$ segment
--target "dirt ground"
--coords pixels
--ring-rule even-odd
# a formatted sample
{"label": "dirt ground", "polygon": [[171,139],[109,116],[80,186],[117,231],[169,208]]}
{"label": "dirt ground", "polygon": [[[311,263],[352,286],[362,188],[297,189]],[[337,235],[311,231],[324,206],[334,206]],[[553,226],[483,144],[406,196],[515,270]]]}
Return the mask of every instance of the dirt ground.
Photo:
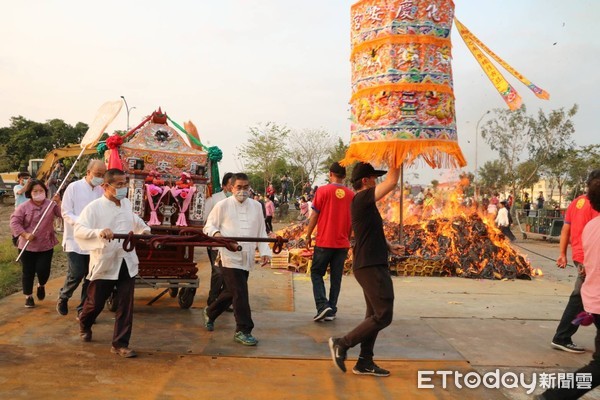
{"label": "dirt ground", "polygon": [[[0,204],[0,241],[3,241],[7,238],[11,237],[10,226],[10,217],[14,209],[14,203],[5,198],[5,202]],[[50,279],[65,275],[67,268],[67,261],[65,253],[61,251],[56,251],[56,247],[55,249],[52,264]],[[13,287],[12,293],[20,291],[22,287],[20,281]],[[62,232],[58,231],[57,236],[59,243],[62,239]],[[18,253],[15,247],[15,258],[17,257]]]}

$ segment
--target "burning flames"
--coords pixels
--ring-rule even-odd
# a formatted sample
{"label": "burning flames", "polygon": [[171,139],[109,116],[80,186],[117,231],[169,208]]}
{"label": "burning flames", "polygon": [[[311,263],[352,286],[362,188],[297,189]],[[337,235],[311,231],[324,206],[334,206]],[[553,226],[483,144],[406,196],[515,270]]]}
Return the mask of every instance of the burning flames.
{"label": "burning flames", "polygon": [[[531,276],[542,275],[541,270],[534,270],[526,259],[510,246],[509,242],[495,225],[494,220],[495,216],[478,211],[474,206],[464,204],[461,188],[462,184],[455,190],[436,194],[426,198],[422,204],[403,198],[403,243],[406,252],[405,256],[391,256],[390,269],[400,274],[419,275],[458,276],[469,278],[500,279],[531,279]],[[384,230],[389,241],[399,242],[400,190],[396,190],[379,204],[381,214],[384,219]],[[305,247],[306,222],[290,226],[277,233],[290,240],[289,247]],[[349,270],[352,262],[346,262],[346,266]]]}

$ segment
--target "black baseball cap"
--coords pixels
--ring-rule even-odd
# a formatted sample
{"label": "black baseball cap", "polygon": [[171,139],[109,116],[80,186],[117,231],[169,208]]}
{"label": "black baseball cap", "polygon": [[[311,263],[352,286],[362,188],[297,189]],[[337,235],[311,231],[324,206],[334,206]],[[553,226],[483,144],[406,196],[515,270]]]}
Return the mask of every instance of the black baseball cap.
{"label": "black baseball cap", "polygon": [[342,166],[337,162],[333,162],[329,168],[329,170],[330,172],[340,176],[345,177],[346,175],[346,168]]}
{"label": "black baseball cap", "polygon": [[356,164],[352,172],[352,176],[351,178],[352,182],[356,182],[363,178],[367,178],[373,176],[379,177],[387,173],[387,171],[380,170],[376,170],[370,163],[365,163],[361,162]]}

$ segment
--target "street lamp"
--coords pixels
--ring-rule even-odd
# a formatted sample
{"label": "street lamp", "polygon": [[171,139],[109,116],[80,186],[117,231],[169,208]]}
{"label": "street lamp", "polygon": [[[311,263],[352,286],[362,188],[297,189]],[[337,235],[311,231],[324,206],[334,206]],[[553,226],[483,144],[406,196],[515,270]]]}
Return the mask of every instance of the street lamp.
{"label": "street lamp", "polygon": [[478,175],[477,177],[478,169],[478,145],[479,129],[479,125],[483,118],[490,113],[490,110],[487,110],[479,119],[476,125],[475,147],[475,171],[474,175],[475,187],[475,197],[476,201],[478,198],[477,181]]}
{"label": "street lamp", "polygon": [[127,116],[127,132],[128,132],[130,127],[129,122],[130,111],[136,108],[135,106],[130,108],[129,108],[126,100],[124,96],[120,96],[123,100],[125,104],[126,108]]}

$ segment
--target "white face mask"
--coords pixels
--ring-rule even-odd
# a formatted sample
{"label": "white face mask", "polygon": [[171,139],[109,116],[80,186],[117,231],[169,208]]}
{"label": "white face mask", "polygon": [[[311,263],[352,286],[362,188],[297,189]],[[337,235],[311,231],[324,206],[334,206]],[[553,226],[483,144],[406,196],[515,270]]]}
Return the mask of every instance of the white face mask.
{"label": "white face mask", "polygon": [[91,185],[95,187],[98,186],[102,185],[104,183],[104,179],[100,177],[93,177],[91,180]]}
{"label": "white face mask", "polygon": [[41,202],[46,198],[45,193],[35,193],[37,194],[32,194],[32,200],[33,200],[37,202]]}
{"label": "white face mask", "polygon": [[235,195],[236,200],[237,200],[241,203],[243,203],[249,196],[249,191],[241,190],[235,193]]}
{"label": "white face mask", "polygon": [[128,190],[127,186],[122,188],[115,188],[116,190],[115,198],[118,200],[122,200],[123,199],[127,196]]}

